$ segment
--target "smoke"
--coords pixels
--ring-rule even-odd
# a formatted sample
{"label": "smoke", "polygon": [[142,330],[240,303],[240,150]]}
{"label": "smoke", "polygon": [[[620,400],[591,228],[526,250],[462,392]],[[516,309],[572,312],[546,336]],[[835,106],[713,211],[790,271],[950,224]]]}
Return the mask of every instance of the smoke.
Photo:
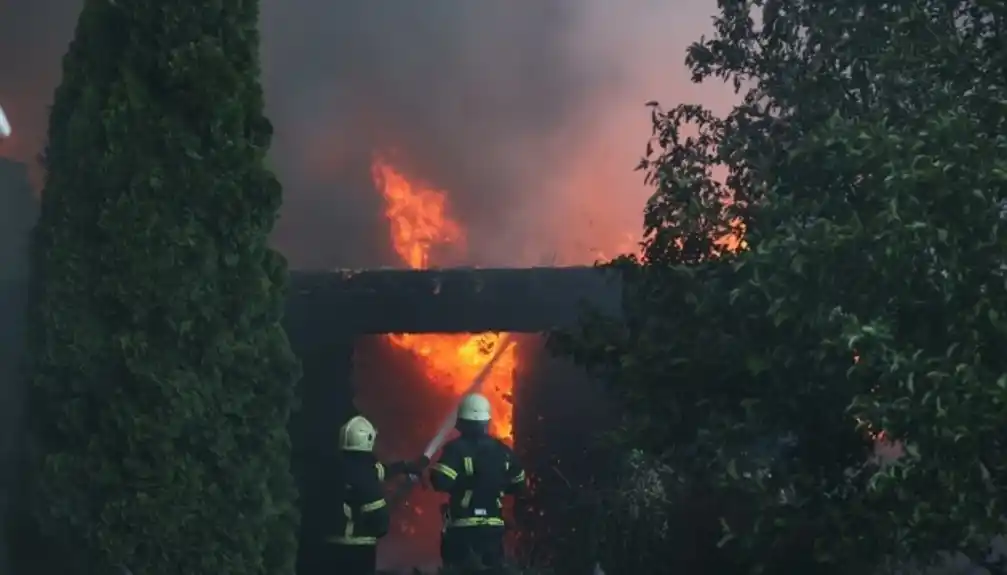
{"label": "smoke", "polygon": [[12,124],[13,132],[11,139],[0,141],[0,156],[13,158],[29,164],[33,169],[37,167],[35,160],[44,142],[48,109],[52,94],[61,74],[61,58],[71,37],[82,0],[41,0],[29,2],[18,2],[14,0],[0,0],[0,100]]}
{"label": "smoke", "polygon": [[[617,2],[606,0],[451,0],[397,1],[263,0],[263,57],[269,114],[276,130],[272,159],[288,195],[274,241],[297,268],[365,267],[397,264],[389,246],[380,197],[372,187],[368,169],[373,151],[397,152],[400,169],[448,192],[455,215],[469,230],[469,263],[482,266],[585,262],[631,245],[639,237],[641,210],[647,194],[640,174],[632,172],[650,131],[644,101],[657,98],[670,105],[685,100],[722,105],[734,99],[723,85],[698,88],[689,84],[683,62],[685,46],[707,30],[714,0],[637,0]],[[5,1],[0,11],[0,99],[14,124],[16,138],[1,145],[0,154],[31,162],[44,142],[47,107],[60,73],[60,58],[70,39],[82,0]]]}

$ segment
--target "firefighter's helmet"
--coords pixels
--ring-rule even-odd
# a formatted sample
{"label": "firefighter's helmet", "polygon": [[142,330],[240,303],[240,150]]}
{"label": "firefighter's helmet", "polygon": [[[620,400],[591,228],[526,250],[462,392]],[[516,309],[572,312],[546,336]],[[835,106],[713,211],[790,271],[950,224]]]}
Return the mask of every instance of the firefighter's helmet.
{"label": "firefighter's helmet", "polygon": [[371,452],[373,449],[377,433],[375,428],[368,419],[362,416],[355,416],[339,429],[339,448],[344,451]]}
{"label": "firefighter's helmet", "polygon": [[488,422],[491,418],[491,409],[490,402],[481,394],[474,393],[468,395],[463,398],[460,404],[457,415],[459,420],[477,422]]}

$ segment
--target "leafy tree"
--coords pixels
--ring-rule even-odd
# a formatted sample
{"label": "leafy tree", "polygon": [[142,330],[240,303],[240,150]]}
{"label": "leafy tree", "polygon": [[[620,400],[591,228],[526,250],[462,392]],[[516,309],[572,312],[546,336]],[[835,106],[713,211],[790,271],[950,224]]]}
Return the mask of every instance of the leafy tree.
{"label": "leafy tree", "polygon": [[[775,572],[802,551],[820,572],[847,573],[874,567],[884,560],[932,559],[937,549],[956,549],[980,558],[992,535],[1004,530],[1007,449],[1001,434],[1007,400],[1007,359],[996,351],[1007,345],[1004,210],[1007,187],[1007,9],[1002,3],[958,0],[720,1],[715,36],[691,46],[687,60],[697,82],[716,77],[733,83],[743,99],[724,119],[689,104],[654,114],[655,150],[642,164],[657,190],[646,210],[643,258],[615,262],[626,278],[626,320],[617,324],[593,319],[580,330],[554,337],[554,346],[609,376],[649,449],[666,452],[694,485],[712,485],[743,498],[745,513],[725,518],[724,552],[748,556],[750,569]],[[869,430],[882,430],[906,449],[899,461],[882,465],[870,460]],[[723,250],[713,244],[734,225],[742,229],[743,250]]]}
{"label": "leafy tree", "polygon": [[37,303],[30,335],[34,430],[41,452],[36,516],[42,529],[62,545],[75,573],[120,563],[144,575],[293,573],[297,516],[287,428],[299,369],[281,325],[286,277],[286,262],[266,244],[281,203],[281,187],[264,163],[271,136],[259,80],[258,2],[225,0],[208,3],[87,0],[63,66],[63,80],[54,97],[45,156],[47,176],[34,246]]}

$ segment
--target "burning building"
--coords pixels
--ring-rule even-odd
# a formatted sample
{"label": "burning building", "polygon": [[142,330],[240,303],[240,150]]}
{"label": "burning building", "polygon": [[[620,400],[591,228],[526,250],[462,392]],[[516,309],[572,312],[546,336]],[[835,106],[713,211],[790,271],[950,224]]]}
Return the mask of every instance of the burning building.
{"label": "burning building", "polygon": [[[295,425],[297,441],[299,477],[310,486],[312,466],[332,453],[334,428],[355,403],[380,425],[383,457],[416,456],[488,348],[504,333],[521,333],[484,388],[495,405],[499,432],[522,451],[555,430],[560,400],[543,397],[586,378],[542,353],[540,331],[574,321],[578,300],[615,301],[618,290],[594,270],[529,268],[538,265],[581,265],[634,248],[642,206],[650,193],[633,171],[650,125],[641,102],[669,90],[654,83],[654,66],[640,61],[641,53],[666,54],[667,26],[657,26],[653,9],[600,2],[523,3],[439,1],[391,8],[379,2],[263,1],[263,81],[269,116],[277,126],[270,159],[285,188],[283,213],[272,241],[296,269],[397,267],[402,271],[321,274],[295,273],[288,329],[305,366],[304,407]],[[30,163],[44,144],[47,95],[60,79],[59,58],[71,36],[80,2],[53,0],[43,8],[27,2],[3,39],[32,57],[10,60],[0,94],[19,131],[4,153]],[[438,272],[434,270],[475,265],[526,268]],[[562,486],[567,468],[546,474]],[[595,416],[579,403],[574,407],[586,422]],[[413,519],[405,525],[425,534],[427,529]],[[404,550],[403,535],[387,543]],[[582,398],[591,395],[579,387],[573,395]]]}
{"label": "burning building", "polygon": [[[650,192],[632,171],[651,125],[640,104],[653,96],[671,92],[653,66],[669,52],[684,50],[688,37],[668,30],[668,23],[691,33],[696,21],[681,24],[682,8],[616,4],[605,1],[542,3],[432,1],[391,7],[379,2],[262,1],[263,79],[269,116],[277,126],[270,159],[285,188],[283,213],[272,241],[296,269],[400,267],[401,271],[371,271],[348,277],[341,273],[295,273],[287,328],[305,368],[304,407],[294,425],[301,486],[312,490],[312,467],[332,453],[334,430],[356,404],[382,428],[379,444],[383,457],[416,456],[497,337],[521,333],[484,388],[496,408],[497,431],[522,451],[560,428],[561,403],[590,423],[585,375],[546,356],[538,332],[575,321],[577,301],[615,302],[619,290],[591,268],[529,268],[538,265],[581,265],[635,248],[641,210]],[[31,163],[44,144],[48,96],[60,79],[59,58],[72,34],[80,2],[69,0],[19,4],[2,39],[13,54],[21,46],[26,57],[7,61],[0,83],[0,97],[20,130],[5,153]],[[524,267],[520,269],[434,271],[472,265]],[[561,466],[543,476],[564,485],[568,470]],[[684,67],[669,83],[690,87]],[[412,519],[406,524],[425,534],[426,528]],[[563,393],[585,400],[571,405]],[[706,20],[709,8],[692,8]],[[420,184],[417,174],[436,185]],[[390,545],[404,546],[400,535]]]}
{"label": "burning building", "polygon": [[[492,402],[495,423],[492,432],[512,445],[524,461],[535,490],[531,499],[513,512],[518,518],[514,549],[534,556],[559,547],[555,531],[570,532],[569,522],[551,519],[576,499],[578,488],[591,479],[585,447],[609,416],[599,390],[584,373],[544,352],[541,332],[577,322],[583,302],[615,314],[621,293],[615,277],[591,267],[486,269],[436,266],[464,257],[464,228],[449,218],[448,197],[438,190],[413,184],[388,164],[374,161],[374,182],[385,198],[390,234],[405,269],[322,272],[293,271],[286,328],[305,369],[301,385],[302,409],[291,424],[295,453],[294,470],[302,491],[302,573],[310,573],[312,537],[317,537],[332,495],[327,479],[332,477],[337,428],[358,410],[367,414],[379,427],[378,454],[385,460],[417,458],[506,333],[517,342],[499,360],[481,390]],[[0,160],[0,188],[10,195],[12,210],[4,272],[6,318],[21,317],[27,270],[26,240],[38,209],[23,165]],[[421,486],[394,510],[394,532],[382,543],[381,560],[393,566],[428,564],[437,560],[440,525],[438,497]],[[20,319],[3,323],[9,332],[4,350],[14,355],[20,347]],[[19,407],[20,382],[3,388],[6,408]],[[17,458],[7,441],[2,454],[8,464]],[[0,505],[8,497],[12,485],[0,484]],[[11,412],[2,421],[13,425],[21,420],[21,414]],[[18,363],[12,355],[1,364],[12,368]],[[19,438],[18,430],[10,429],[5,438]]]}
{"label": "burning building", "polygon": [[[384,198],[392,245],[406,269],[294,273],[287,325],[295,350],[304,362],[303,410],[295,424],[296,473],[302,482],[305,512],[302,539],[302,572],[310,572],[312,549],[305,543],[316,538],[326,509],[331,509],[329,482],[334,475],[334,443],[338,427],[356,412],[364,413],[379,427],[378,454],[384,461],[414,458],[420,454],[507,333],[517,342],[505,350],[480,390],[491,400],[494,421],[490,432],[512,445],[526,461],[536,494],[516,512],[520,519],[514,549],[537,556],[550,549],[549,522],[540,518],[572,501],[580,482],[588,481],[591,474],[584,467],[591,435],[608,417],[599,391],[583,373],[543,352],[541,332],[577,322],[582,302],[614,313],[619,304],[619,287],[612,276],[591,267],[505,269],[482,269],[439,266],[465,260],[465,229],[452,218],[445,192],[409,180],[384,158],[376,157],[372,166],[373,182]],[[393,510],[393,533],[382,542],[380,561],[390,568],[436,563],[440,528],[440,496],[418,487]]]}

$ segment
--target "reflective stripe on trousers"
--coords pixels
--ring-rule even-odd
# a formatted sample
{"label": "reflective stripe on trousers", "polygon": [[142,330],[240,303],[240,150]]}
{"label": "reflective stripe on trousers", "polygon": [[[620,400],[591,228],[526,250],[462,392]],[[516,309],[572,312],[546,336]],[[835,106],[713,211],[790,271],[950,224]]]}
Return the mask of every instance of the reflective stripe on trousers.
{"label": "reflective stripe on trousers", "polygon": [[377,545],[377,538],[373,537],[346,537],[340,536],[338,537],[332,537],[325,539],[326,543],[346,545]]}
{"label": "reflective stripe on trousers", "polygon": [[[504,527],[505,523],[502,518],[494,517],[472,517],[456,519],[451,519],[450,513],[446,513],[444,519],[444,529],[451,528],[476,527]],[[466,476],[470,477],[474,475],[474,460],[470,457],[464,457],[463,462],[464,472]],[[473,495],[473,490],[465,490],[460,503],[461,509],[469,509]],[[496,500],[498,510],[502,506],[500,498]],[[444,467],[456,476],[458,474],[453,470],[445,466]]]}
{"label": "reflective stripe on trousers", "polygon": [[[374,545],[378,542],[376,537],[362,536],[356,536],[353,510],[348,504],[343,503],[343,511],[346,518],[346,526],[342,535],[330,537],[324,541],[331,543],[347,545]],[[360,512],[364,513],[374,511],[385,507],[387,504],[383,498],[369,503],[365,504],[360,507]],[[381,467],[379,467],[379,477],[381,474]]]}
{"label": "reflective stripe on trousers", "polygon": [[480,527],[504,527],[506,522],[501,518],[487,517],[473,517],[454,520],[449,519],[446,523],[446,528]]}

